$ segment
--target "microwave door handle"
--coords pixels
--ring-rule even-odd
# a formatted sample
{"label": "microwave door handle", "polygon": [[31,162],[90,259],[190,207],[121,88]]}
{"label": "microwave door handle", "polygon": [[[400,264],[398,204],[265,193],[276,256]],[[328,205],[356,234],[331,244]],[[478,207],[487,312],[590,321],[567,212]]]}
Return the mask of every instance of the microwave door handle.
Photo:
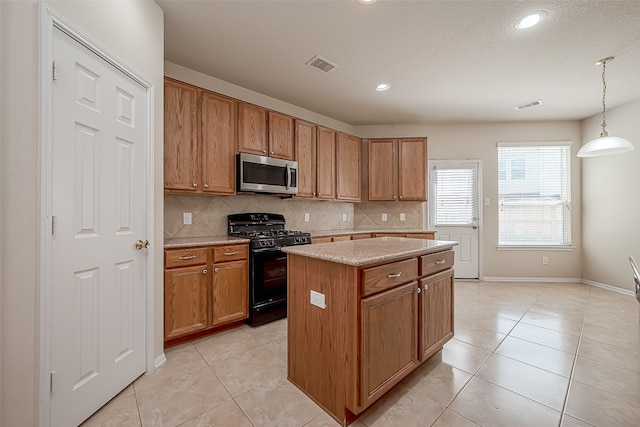
{"label": "microwave door handle", "polygon": [[286,171],[287,179],[286,188],[287,190],[290,188],[291,184],[291,172],[289,166],[290,165],[286,165]]}

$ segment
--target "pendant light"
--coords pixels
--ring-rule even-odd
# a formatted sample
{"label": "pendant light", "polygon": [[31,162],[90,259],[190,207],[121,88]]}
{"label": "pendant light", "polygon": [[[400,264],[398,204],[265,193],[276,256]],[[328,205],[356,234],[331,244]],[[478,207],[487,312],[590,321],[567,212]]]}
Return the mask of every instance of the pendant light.
{"label": "pendant light", "polygon": [[585,144],[579,151],[577,157],[592,157],[616,154],[632,151],[634,147],[631,142],[623,138],[614,136],[609,136],[606,130],[606,105],[605,101],[606,95],[606,82],[605,78],[606,64],[614,59],[614,57],[609,57],[601,59],[595,65],[602,65],[602,83],[603,87],[602,106],[603,106],[601,130],[600,137],[594,139]]}

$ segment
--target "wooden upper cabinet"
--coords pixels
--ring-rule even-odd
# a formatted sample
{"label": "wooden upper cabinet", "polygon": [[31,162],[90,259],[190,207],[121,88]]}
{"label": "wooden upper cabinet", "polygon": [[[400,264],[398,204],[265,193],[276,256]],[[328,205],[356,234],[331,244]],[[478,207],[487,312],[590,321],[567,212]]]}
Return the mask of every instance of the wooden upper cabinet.
{"label": "wooden upper cabinet", "polygon": [[336,132],[330,129],[318,126],[317,129],[317,137],[316,142],[317,146],[316,161],[316,184],[317,192],[316,197],[322,199],[335,199],[335,188],[334,183],[335,177],[336,159],[335,140]]}
{"label": "wooden upper cabinet", "polygon": [[164,172],[165,190],[199,191],[199,155],[200,151],[199,128],[199,109],[198,109],[200,90],[192,86],[165,78],[164,95]]}
{"label": "wooden upper cabinet", "polygon": [[267,110],[263,108],[243,102],[238,102],[238,151],[246,153],[250,153],[260,155],[268,155],[267,125]]}
{"label": "wooden upper cabinet", "polygon": [[236,100],[205,91],[202,94],[202,177],[202,191],[206,192],[235,194],[235,165],[236,143]]}
{"label": "wooden upper cabinet", "polygon": [[269,156],[289,160],[295,160],[294,129],[294,119],[290,116],[272,111],[268,111],[269,137],[268,143],[269,147]]}
{"label": "wooden upper cabinet", "polygon": [[298,192],[295,197],[312,198],[316,196],[316,126],[307,122],[296,120],[295,125],[296,157],[298,164]]}
{"label": "wooden upper cabinet", "polygon": [[372,201],[388,201],[397,199],[398,178],[397,159],[397,141],[393,139],[381,139],[379,140],[370,140],[368,148],[368,185],[369,191],[368,198]]}
{"label": "wooden upper cabinet", "polygon": [[398,139],[399,190],[399,199],[406,201],[423,201],[427,200],[427,177],[426,173],[427,155],[427,142],[426,138],[413,138],[409,139]]}
{"label": "wooden upper cabinet", "polygon": [[426,174],[427,156],[427,138],[404,138],[402,139],[373,139],[368,141],[368,199],[372,201],[427,201],[427,178]]}
{"label": "wooden upper cabinet", "polygon": [[361,139],[346,134],[338,133],[336,144],[336,199],[341,200],[360,201],[361,151]]}

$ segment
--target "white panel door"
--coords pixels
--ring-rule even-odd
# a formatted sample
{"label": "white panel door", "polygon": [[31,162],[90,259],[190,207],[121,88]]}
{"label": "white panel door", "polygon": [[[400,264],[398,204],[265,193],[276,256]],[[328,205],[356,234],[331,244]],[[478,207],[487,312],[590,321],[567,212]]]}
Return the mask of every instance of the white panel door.
{"label": "white panel door", "polygon": [[59,30],[54,29],[53,55],[57,71],[53,82],[52,209],[54,224],[51,245],[51,363],[53,374],[51,397],[51,426],[74,426],[79,424],[145,371],[145,259],[147,250],[136,250],[136,240],[146,240],[147,142],[147,90]]}
{"label": "white panel door", "polygon": [[443,240],[458,241],[459,245],[454,247],[454,277],[460,279],[479,279],[479,205],[478,162],[470,161],[451,162],[447,161],[432,161],[431,165],[430,184],[430,228],[436,232],[436,239]]}

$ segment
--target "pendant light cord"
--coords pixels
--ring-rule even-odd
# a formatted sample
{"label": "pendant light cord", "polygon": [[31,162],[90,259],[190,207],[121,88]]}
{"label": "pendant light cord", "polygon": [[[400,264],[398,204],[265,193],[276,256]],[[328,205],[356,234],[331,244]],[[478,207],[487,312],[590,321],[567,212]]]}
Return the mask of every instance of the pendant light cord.
{"label": "pendant light cord", "polygon": [[603,108],[602,119],[602,127],[601,136],[608,136],[608,134],[606,130],[606,105],[605,101],[606,97],[606,82],[605,78],[606,66],[607,60],[603,60],[602,67],[603,67],[602,74],[602,81],[603,89],[602,104]]}

